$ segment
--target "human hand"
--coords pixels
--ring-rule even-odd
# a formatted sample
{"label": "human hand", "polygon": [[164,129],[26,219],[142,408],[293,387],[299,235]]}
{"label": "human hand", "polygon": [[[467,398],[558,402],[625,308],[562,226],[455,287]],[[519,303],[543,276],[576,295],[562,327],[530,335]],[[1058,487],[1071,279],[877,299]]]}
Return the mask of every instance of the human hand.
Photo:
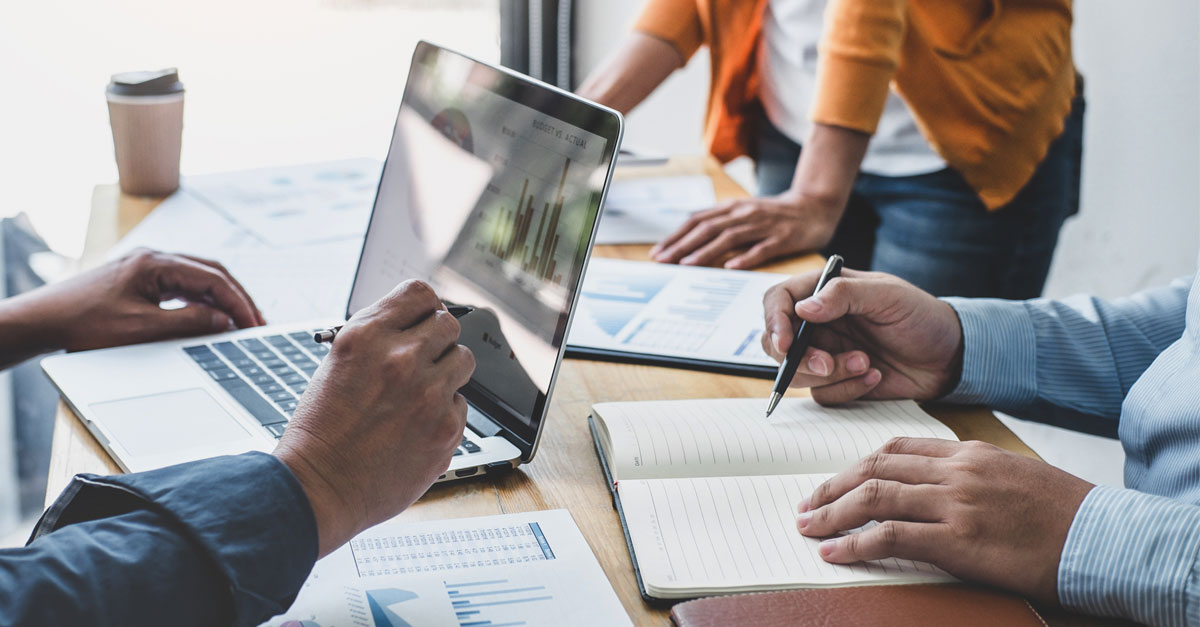
{"label": "human hand", "polygon": [[755,267],[777,257],[820,249],[831,240],[844,209],[844,202],[826,201],[790,191],[778,196],[726,201],[713,209],[696,213],[677,230],[651,249],[650,256],[654,261],[687,265],[708,265],[721,259],[733,251],[748,248],[724,262],[724,267],[732,269],[746,269]]}
{"label": "human hand", "polygon": [[[248,294],[221,264],[201,258],[140,249],[120,259],[60,282],[48,285],[5,301],[1,306],[7,319],[24,332],[4,346],[8,354],[25,356],[58,349],[78,351],[225,331],[235,325],[240,328],[262,325],[265,320]],[[170,310],[161,308],[160,303],[177,298],[186,302],[184,307]]]}
{"label": "human hand", "polygon": [[469,381],[476,363],[469,349],[457,344],[461,327],[428,285],[419,281],[407,281],[376,303],[355,314],[338,333],[332,349],[314,375],[274,453],[290,469],[304,487],[316,516],[322,556],[342,545],[360,531],[392,517],[410,506],[448,468],[453,452],[461,441],[467,412],[466,400],[456,392]]}
{"label": "human hand", "polygon": [[816,296],[812,294],[821,272],[801,274],[769,289],[764,298],[765,330],[762,341],[764,351],[781,362],[793,342],[801,318],[815,324],[809,346],[790,385],[810,388],[815,401],[828,405],[848,402],[859,398],[931,400],[949,393],[960,379],[963,345],[961,323],[952,307],[899,278],[885,274],[844,270],[841,277],[833,279]]}
{"label": "human hand", "polygon": [[928,562],[960,578],[1005,588],[1049,603],[1058,603],[1057,570],[1067,535],[1079,506],[1094,485],[1045,463],[981,443],[930,439],[896,438],[858,464],[818,487],[807,501],[798,505],[797,527],[804,536],[823,537],[858,528],[873,520],[880,523],[866,530],[821,542],[818,553],[829,563],[847,564],[893,557]]}

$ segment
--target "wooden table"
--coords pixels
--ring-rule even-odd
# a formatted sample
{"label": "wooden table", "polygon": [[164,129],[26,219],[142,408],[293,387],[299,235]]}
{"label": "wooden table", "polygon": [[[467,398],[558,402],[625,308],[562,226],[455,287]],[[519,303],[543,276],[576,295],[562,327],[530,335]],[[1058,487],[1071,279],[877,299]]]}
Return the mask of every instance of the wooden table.
{"label": "wooden table", "polygon": [[[428,520],[565,508],[572,513],[630,616],[638,624],[667,624],[667,611],[646,606],[639,595],[621,528],[597,462],[586,419],[593,403],[604,401],[736,397],[766,398],[770,390],[770,381],[674,369],[570,359],[563,364],[535,461],[506,476],[438,485],[400,517],[405,520]],[[118,473],[118,467],[65,404],[60,402],[55,428],[46,501],[51,501],[75,473]],[[106,250],[156,206],[158,199],[141,199],[120,195],[115,186],[99,186],[95,192],[83,263],[97,264]],[[1037,456],[987,410],[929,406],[929,410],[964,440],[980,439],[1029,456]],[[676,158],[666,165],[619,172],[620,177],[705,173],[712,178],[718,198],[744,197],[745,191],[712,161],[699,158]],[[822,267],[822,259],[812,255],[764,267],[767,271],[794,273]],[[595,255],[640,260],[647,259],[648,246],[597,246]]]}

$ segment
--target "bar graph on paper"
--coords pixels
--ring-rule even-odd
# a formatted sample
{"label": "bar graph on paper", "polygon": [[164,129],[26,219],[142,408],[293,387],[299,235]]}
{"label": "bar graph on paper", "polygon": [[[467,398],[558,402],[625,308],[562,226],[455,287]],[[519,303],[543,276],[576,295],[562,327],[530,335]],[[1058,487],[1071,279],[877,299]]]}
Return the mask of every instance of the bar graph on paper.
{"label": "bar graph on paper", "polygon": [[783,277],[771,274],[674,266],[607,259],[592,259],[581,292],[580,309],[568,340],[572,346],[769,366],[775,364],[760,348],[763,329],[762,294]]}
{"label": "bar graph on paper", "polygon": [[[554,560],[555,555],[538,522],[517,525],[398,535],[384,535],[357,538],[349,544],[360,577],[438,572],[447,574],[490,566],[500,566]],[[447,576],[442,583],[446,596],[461,627],[512,627],[529,624],[522,613],[531,605],[550,601],[555,597],[544,583],[522,582],[515,577],[476,579]],[[400,617],[405,604],[418,600],[420,595],[416,591],[399,588],[381,588],[364,590],[370,617],[376,627],[398,627],[410,625]]]}

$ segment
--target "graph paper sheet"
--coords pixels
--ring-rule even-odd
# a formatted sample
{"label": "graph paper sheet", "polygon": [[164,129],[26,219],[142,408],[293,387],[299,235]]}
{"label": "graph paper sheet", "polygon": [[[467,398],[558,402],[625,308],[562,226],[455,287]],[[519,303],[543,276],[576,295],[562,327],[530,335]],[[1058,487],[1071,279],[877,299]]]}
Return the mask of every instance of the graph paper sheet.
{"label": "graph paper sheet", "polygon": [[760,348],[764,325],[762,298],[767,289],[788,277],[778,274],[680,266],[599,258],[593,258],[588,265],[578,306],[568,338],[569,348],[596,349],[644,355],[672,357],[712,362],[776,368],[777,364]]}
{"label": "graph paper sheet", "polygon": [[516,514],[407,524],[387,523],[368,530],[317,564],[290,610],[266,624],[272,627],[391,627],[427,625],[507,627],[546,625],[630,625],[630,620],[574,521],[565,509]]}

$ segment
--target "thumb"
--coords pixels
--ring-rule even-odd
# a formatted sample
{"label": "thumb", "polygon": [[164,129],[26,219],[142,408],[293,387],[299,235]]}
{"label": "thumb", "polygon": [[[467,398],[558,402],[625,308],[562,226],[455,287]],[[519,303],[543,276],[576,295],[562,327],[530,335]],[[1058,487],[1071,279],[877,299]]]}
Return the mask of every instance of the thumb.
{"label": "thumb", "polygon": [[167,338],[209,334],[229,330],[231,323],[231,318],[219,309],[204,304],[194,303],[181,308],[170,310],[162,310],[155,323],[155,328],[149,330],[152,334]]}
{"label": "thumb", "polygon": [[873,314],[890,309],[897,309],[903,298],[903,294],[896,284],[883,280],[868,278],[846,278],[840,277],[832,280],[817,294],[797,303],[794,309],[799,317],[812,323],[825,323],[850,315],[871,318]]}

